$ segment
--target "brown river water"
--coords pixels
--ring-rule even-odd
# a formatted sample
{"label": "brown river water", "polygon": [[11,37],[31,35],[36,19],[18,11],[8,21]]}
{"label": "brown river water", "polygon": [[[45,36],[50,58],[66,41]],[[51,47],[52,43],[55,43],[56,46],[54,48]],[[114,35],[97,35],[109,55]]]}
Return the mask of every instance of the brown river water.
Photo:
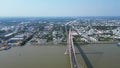
{"label": "brown river water", "polygon": [[[69,56],[64,54],[66,47],[67,46],[55,46],[51,45],[43,46],[32,46],[26,45],[28,46],[18,47],[14,47],[9,50],[4,51],[0,51],[0,68],[70,68],[70,65]],[[86,68],[90,66],[93,68],[120,68],[120,47],[116,46],[116,44],[89,44],[91,45],[80,46],[80,47],[84,53],[84,56],[80,55],[83,53],[79,53],[79,51],[76,47],[77,52],[76,50],[77,53],[78,51],[77,55],[77,59],[79,66],[84,67],[82,68]],[[82,58],[85,57],[84,59]]]}

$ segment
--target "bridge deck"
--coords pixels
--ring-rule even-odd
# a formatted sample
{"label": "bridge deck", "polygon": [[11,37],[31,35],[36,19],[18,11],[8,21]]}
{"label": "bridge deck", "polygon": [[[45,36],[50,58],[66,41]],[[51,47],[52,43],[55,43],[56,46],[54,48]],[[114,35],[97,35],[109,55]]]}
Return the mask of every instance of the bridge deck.
{"label": "bridge deck", "polygon": [[75,51],[73,41],[71,32],[71,29],[69,30],[68,39],[67,43],[69,44],[67,44],[68,46],[69,51],[68,49],[69,52],[70,61],[71,65],[71,68],[79,68],[77,62]]}

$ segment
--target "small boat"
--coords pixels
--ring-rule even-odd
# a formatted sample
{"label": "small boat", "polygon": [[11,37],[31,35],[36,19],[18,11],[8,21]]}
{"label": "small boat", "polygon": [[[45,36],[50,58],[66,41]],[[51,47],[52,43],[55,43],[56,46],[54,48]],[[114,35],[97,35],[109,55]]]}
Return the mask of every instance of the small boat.
{"label": "small boat", "polygon": [[120,46],[120,42],[116,44],[118,45],[116,46]]}
{"label": "small boat", "polygon": [[4,47],[0,47],[0,51],[5,50],[7,50],[11,48],[11,46],[2,46]]}
{"label": "small boat", "polygon": [[7,50],[11,48],[11,46],[5,46],[7,47],[3,50]]}
{"label": "small boat", "polygon": [[0,51],[4,50],[6,48],[4,47],[0,47]]}

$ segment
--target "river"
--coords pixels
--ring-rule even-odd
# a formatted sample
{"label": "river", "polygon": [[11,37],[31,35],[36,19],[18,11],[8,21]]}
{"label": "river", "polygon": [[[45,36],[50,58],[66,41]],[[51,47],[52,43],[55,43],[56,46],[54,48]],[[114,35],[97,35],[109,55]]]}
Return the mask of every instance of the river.
{"label": "river", "polygon": [[26,45],[28,46],[18,47],[14,47],[9,50],[4,51],[0,51],[0,68],[70,68],[69,59],[69,57],[68,56],[64,54],[65,50],[65,46],[55,46],[51,45],[47,46],[30,46]]}
{"label": "river", "polygon": [[[57,46],[53,45],[41,46],[37,46],[25,45],[27,46],[19,47],[12,47],[10,50],[0,51],[0,68],[70,68],[70,65],[69,56],[64,54],[66,46],[58,45]],[[84,60],[81,54],[80,52],[79,54],[78,48],[76,52],[78,52],[77,54],[77,58],[78,64],[84,68],[90,67],[97,68],[120,68],[120,47],[119,47],[115,44],[91,44],[87,45],[81,46],[80,47],[84,53]],[[88,62],[85,62],[86,61]]]}
{"label": "river", "polygon": [[119,47],[115,44],[88,44],[90,45],[81,46],[82,51],[83,51],[86,56],[85,60],[83,59],[81,54],[77,54],[77,58],[79,63],[83,68],[88,68],[86,67],[91,68],[120,68],[120,47]]}

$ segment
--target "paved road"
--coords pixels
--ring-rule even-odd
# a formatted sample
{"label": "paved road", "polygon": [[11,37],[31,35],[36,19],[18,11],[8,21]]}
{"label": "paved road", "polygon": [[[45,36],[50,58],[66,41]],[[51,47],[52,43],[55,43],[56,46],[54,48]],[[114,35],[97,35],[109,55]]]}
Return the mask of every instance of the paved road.
{"label": "paved road", "polygon": [[71,28],[69,31],[68,42],[69,53],[71,65],[71,68],[78,68],[77,61],[75,53],[74,45],[73,44],[73,40],[71,32]]}

